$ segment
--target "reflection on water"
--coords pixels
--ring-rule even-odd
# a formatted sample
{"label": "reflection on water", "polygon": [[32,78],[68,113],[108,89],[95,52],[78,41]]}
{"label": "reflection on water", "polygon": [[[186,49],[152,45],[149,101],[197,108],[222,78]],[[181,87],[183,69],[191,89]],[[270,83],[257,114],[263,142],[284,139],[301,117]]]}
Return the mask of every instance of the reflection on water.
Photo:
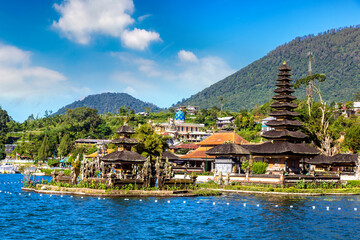
{"label": "reflection on water", "polygon": [[[127,200],[120,198],[113,198],[79,197],[42,195],[33,193],[29,194],[20,190],[22,175],[0,175],[0,223],[1,239],[44,239],[48,237],[52,239],[196,239],[318,239],[358,239],[360,232],[358,225],[360,214],[360,196],[334,196],[294,197],[259,195],[240,195],[232,194],[215,197],[177,198],[142,198],[131,198]],[[353,209],[358,208],[359,212]]]}

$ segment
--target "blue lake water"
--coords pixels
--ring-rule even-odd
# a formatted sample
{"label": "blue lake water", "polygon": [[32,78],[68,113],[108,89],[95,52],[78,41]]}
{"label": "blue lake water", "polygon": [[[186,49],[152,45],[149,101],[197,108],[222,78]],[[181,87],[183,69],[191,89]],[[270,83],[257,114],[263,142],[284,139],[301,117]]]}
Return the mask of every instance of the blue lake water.
{"label": "blue lake water", "polygon": [[[131,198],[127,200],[123,198],[117,198],[77,197],[50,195],[22,192],[20,188],[22,175],[0,175],[0,239],[360,239],[360,196],[287,197],[230,194],[217,197],[176,198]],[[358,211],[353,210],[358,207]]]}

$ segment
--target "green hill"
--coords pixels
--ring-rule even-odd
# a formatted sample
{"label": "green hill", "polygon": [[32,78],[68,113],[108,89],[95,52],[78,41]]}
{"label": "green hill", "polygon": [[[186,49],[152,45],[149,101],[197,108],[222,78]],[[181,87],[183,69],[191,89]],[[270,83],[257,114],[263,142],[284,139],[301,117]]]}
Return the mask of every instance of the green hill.
{"label": "green hill", "polygon": [[[235,111],[245,108],[248,109],[266,102],[274,95],[273,90],[274,90],[279,66],[285,60],[292,69],[293,79],[295,80],[306,76],[308,71],[308,59],[307,55],[310,50],[313,53],[312,64],[313,73],[324,73],[327,77],[326,82],[322,83],[321,88],[324,100],[329,103],[333,101],[337,102],[341,102],[353,99],[355,93],[360,90],[360,26],[329,30],[316,36],[310,35],[302,37],[298,37],[290,42],[280,46],[275,49],[262,58],[254,62],[235,73],[216,83],[185,100],[177,105],[196,105],[202,108],[210,108],[215,105],[220,106],[219,99],[221,95],[226,101],[224,105],[224,109]],[[302,89],[297,91],[295,95],[300,98],[304,97],[305,91]]]}
{"label": "green hill", "polygon": [[140,112],[145,111],[144,109],[149,107],[151,112],[162,110],[154,104],[144,102],[138,99],[137,99],[126,93],[103,93],[101,94],[90,95],[81,100],[79,100],[74,102],[59,109],[55,114],[64,114],[67,109],[72,109],[85,106],[90,108],[97,109],[99,114],[104,114],[109,112],[114,113],[118,113],[120,107],[128,107],[135,110],[135,112]]}

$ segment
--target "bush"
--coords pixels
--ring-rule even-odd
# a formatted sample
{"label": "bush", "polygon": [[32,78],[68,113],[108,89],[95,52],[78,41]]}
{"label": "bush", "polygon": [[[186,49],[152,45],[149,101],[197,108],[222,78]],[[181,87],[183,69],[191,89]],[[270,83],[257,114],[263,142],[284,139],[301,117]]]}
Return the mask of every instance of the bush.
{"label": "bush", "polygon": [[252,166],[253,172],[255,174],[265,174],[266,172],[267,166],[268,168],[268,163],[264,162],[254,162]]}
{"label": "bush", "polygon": [[348,180],[346,184],[346,187],[360,187],[360,180]]}

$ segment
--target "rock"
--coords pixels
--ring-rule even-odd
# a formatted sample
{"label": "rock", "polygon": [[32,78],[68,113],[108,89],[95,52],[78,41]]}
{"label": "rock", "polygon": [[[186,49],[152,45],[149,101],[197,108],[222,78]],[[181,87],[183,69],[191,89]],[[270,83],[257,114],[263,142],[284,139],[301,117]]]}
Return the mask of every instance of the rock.
{"label": "rock", "polygon": [[47,190],[47,186],[43,186],[42,185],[41,190]]}

